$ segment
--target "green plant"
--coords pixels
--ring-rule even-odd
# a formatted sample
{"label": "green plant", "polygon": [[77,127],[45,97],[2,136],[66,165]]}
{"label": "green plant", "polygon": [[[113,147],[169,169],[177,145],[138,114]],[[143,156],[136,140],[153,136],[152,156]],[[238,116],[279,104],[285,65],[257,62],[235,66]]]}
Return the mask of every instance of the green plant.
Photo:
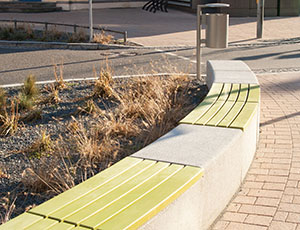
{"label": "green plant", "polygon": [[86,33],[85,34],[84,30],[80,29],[79,32],[73,33],[68,37],[68,42],[71,43],[83,42],[87,42],[88,41],[88,37]]}
{"label": "green plant", "polygon": [[82,114],[90,114],[94,115],[98,114],[99,115],[103,114],[103,111],[97,106],[92,99],[91,99],[86,102],[85,103],[83,106],[79,106],[77,109],[77,113]]}
{"label": "green plant", "polygon": [[46,41],[55,41],[62,40],[64,33],[58,30],[57,30],[56,26],[51,26],[53,27],[48,28],[48,30],[44,31],[43,34],[41,38],[41,40]]}
{"label": "green plant", "polygon": [[28,122],[32,122],[42,119],[42,110],[40,109],[36,109],[32,110],[27,113],[20,118],[21,121]]}
{"label": "green plant", "polygon": [[24,154],[30,158],[36,158],[38,159],[42,157],[43,156],[49,156],[51,155],[53,151],[54,145],[50,137],[50,135],[47,135],[45,131],[42,131],[41,136],[41,137],[36,140],[31,146],[26,149],[23,150]]}
{"label": "green plant", "polygon": [[36,81],[34,76],[33,75],[29,75],[26,79],[22,88],[21,93],[19,96],[19,101],[21,109],[25,109],[30,110],[34,107],[38,94],[39,96],[39,91],[36,85]]}

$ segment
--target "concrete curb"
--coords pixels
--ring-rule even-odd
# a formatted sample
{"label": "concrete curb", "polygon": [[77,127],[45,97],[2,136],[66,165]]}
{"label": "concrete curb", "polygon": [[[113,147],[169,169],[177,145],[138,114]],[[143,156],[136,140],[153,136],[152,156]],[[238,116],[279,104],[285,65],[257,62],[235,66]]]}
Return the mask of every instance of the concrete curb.
{"label": "concrete curb", "polygon": [[0,46],[11,47],[30,48],[51,49],[62,49],[83,50],[98,50],[119,49],[137,49],[142,47],[136,46],[122,45],[112,44],[106,45],[94,43],[74,43],[54,42],[48,42],[28,41],[9,41],[1,40],[0,42]]}
{"label": "concrete curb", "polygon": [[60,49],[81,50],[99,50],[120,49],[175,49],[182,48],[180,49],[189,48],[195,48],[195,46],[184,46],[186,45],[180,46],[143,46],[139,44],[136,44],[136,46],[132,45],[124,45],[112,44],[106,45],[94,43],[75,43],[53,42],[49,42],[27,41],[12,41],[0,40],[0,47],[8,47],[27,48],[48,49]]}
{"label": "concrete curb", "polygon": [[[167,46],[144,46],[138,43],[131,42],[136,45],[130,45],[108,44],[108,45],[93,43],[76,43],[54,42],[50,42],[28,41],[14,41],[0,40],[0,47],[10,47],[25,48],[48,49],[59,49],[82,50],[99,50],[122,49],[192,49],[196,46],[189,45]],[[263,47],[276,46],[286,44],[295,44],[300,42],[300,40],[282,40],[284,41],[276,42],[272,41],[268,42],[264,41],[265,42],[253,43],[241,43],[233,44],[229,43],[229,47]]]}
{"label": "concrete curb", "polygon": [[[130,156],[139,158],[200,167],[204,169],[204,176],[181,196],[170,205],[138,229],[161,229],[164,225],[163,229],[183,229],[178,226],[185,226],[185,229],[208,229],[228,204],[242,183],[251,164],[256,151],[257,144],[259,136],[259,109],[251,119],[249,126],[243,131],[239,129],[204,126],[185,124],[181,124],[151,144]],[[258,83],[256,77],[251,71],[247,65],[240,61],[209,61],[207,65],[207,80],[209,88],[214,82],[249,84]],[[183,216],[182,209],[185,212]]]}
{"label": "concrete curb", "polygon": [[[180,75],[187,76],[196,76],[196,74],[172,73],[168,72],[170,73],[166,73],[148,74],[130,75],[125,75],[113,76],[112,79],[131,78],[151,77],[156,76],[164,76],[177,75],[182,76]],[[64,82],[69,82],[88,81],[94,81],[99,78],[92,77],[90,78],[78,78],[64,79]],[[0,85],[0,88],[7,88],[20,87],[24,85],[24,83],[13,83],[15,84],[10,84]],[[49,80],[45,81],[37,81],[36,83],[37,85],[41,85],[54,83],[57,81],[55,80]],[[202,77],[206,77],[206,75],[201,75]]]}

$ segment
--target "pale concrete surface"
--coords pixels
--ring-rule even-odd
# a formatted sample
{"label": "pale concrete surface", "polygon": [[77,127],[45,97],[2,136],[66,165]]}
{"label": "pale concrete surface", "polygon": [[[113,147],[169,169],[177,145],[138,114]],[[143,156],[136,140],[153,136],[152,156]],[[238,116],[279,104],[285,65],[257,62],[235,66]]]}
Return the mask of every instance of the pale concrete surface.
{"label": "pale concrete surface", "polygon": [[207,63],[207,76],[209,76],[206,81],[206,82],[210,88],[213,83],[234,83],[259,84],[255,75],[251,70],[248,65],[246,65],[243,61],[233,60],[234,61],[226,60],[227,61],[221,60],[209,60]]}
{"label": "pale concrete surface", "polygon": [[259,146],[254,160],[244,182],[239,191],[212,229],[229,230],[235,229],[240,230],[256,229],[261,230],[300,230],[300,73],[262,75],[258,76],[262,91],[261,96],[261,108],[260,137]]}
{"label": "pale concrete surface", "polygon": [[242,131],[238,129],[234,129],[206,126],[191,125],[185,124],[181,124],[154,142],[135,153],[131,156],[147,159],[157,160],[161,161],[181,164],[199,167],[206,169],[207,165],[211,164],[218,156],[222,152],[233,148],[236,144],[237,140],[239,140],[242,134]]}
{"label": "pale concrete surface", "polygon": [[[113,29],[124,31],[128,31],[129,40],[146,45],[152,46],[195,45],[196,31],[196,15],[194,14],[178,11],[170,8],[168,13],[158,12],[154,14],[143,10],[140,8],[104,9],[95,9],[93,16],[95,25],[99,25]],[[0,19],[17,19],[37,21],[42,21],[66,23],[74,23],[84,25],[88,25],[88,10],[78,10],[80,11],[62,12],[40,13],[29,14],[31,13],[0,13]],[[265,18],[263,39],[281,39],[300,38],[300,17],[282,17],[278,18]],[[257,42],[256,37],[256,18],[234,18],[230,18],[229,37],[229,42],[234,43],[246,43]]]}
{"label": "pale concrete surface", "polygon": [[160,229],[167,230],[172,230],[195,229],[201,229],[202,223],[202,219],[200,218],[203,214],[203,208],[204,198],[200,195],[203,194],[203,180],[200,179],[186,191],[181,195],[178,198],[140,227],[137,229],[142,230],[156,230]]}

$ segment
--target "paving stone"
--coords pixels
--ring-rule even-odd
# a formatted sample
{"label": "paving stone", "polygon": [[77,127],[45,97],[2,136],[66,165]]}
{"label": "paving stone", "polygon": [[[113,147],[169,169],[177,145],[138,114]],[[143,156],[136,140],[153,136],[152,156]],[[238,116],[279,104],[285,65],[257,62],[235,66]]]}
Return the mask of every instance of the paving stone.
{"label": "paving stone", "polygon": [[[255,158],[244,183],[238,196],[233,200],[235,207],[239,207],[236,212],[237,217],[231,216],[232,219],[240,217],[240,214],[248,214],[243,223],[238,223],[230,220],[225,229],[236,229],[240,230],[249,229],[286,230],[300,230],[300,116],[292,116],[300,112],[300,93],[299,88],[300,76],[299,72],[294,74],[289,74],[288,78],[280,75],[262,75],[258,77],[262,89],[261,96],[261,116],[260,139]],[[228,206],[233,209],[232,203]]]}

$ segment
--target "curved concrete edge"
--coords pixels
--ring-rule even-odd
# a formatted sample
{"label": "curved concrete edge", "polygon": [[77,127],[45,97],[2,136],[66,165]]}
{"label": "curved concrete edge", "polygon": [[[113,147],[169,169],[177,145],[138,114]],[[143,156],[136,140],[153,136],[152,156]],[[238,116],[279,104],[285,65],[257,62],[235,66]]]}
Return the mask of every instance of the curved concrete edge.
{"label": "curved concrete edge", "polygon": [[[256,113],[252,118],[248,127],[243,131],[238,129],[202,126],[181,124],[148,146],[130,156],[135,157],[163,161],[200,167],[204,169],[204,174],[202,178],[169,206],[138,229],[155,229],[176,229],[208,229],[228,204],[242,183],[251,164],[256,150],[259,134],[259,108]],[[208,79],[211,84],[215,82],[227,82],[252,84],[258,84],[256,77],[244,63],[239,61],[209,61],[208,67]],[[240,78],[230,78],[230,69],[233,65],[237,68],[232,71],[239,72]],[[221,75],[226,72],[225,76]]]}
{"label": "curved concrete edge", "polygon": [[210,60],[212,61],[207,61],[207,76],[206,81],[209,88],[211,87],[213,83],[232,83],[259,84],[255,75],[247,65],[242,61],[226,60],[227,61],[219,60]]}

